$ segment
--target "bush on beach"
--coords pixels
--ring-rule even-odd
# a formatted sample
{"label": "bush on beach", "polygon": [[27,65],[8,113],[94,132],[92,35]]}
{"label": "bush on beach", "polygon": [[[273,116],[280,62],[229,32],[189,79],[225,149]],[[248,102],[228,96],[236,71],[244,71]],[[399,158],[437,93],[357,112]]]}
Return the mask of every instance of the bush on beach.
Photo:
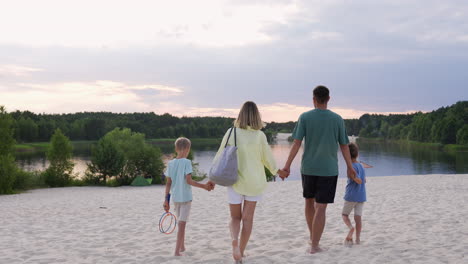
{"label": "bush on beach", "polygon": [[13,189],[14,185],[17,168],[15,162],[13,154],[13,149],[15,142],[13,135],[13,129],[14,121],[12,117],[8,114],[3,106],[0,106],[0,194],[8,194],[13,193]]}
{"label": "bush on beach", "polygon": [[47,187],[44,180],[43,174],[37,171],[33,172],[29,172],[21,170],[22,169],[17,169],[16,174],[15,180],[13,188],[16,190],[26,190],[36,188]]}
{"label": "bush on beach", "polygon": [[14,157],[10,154],[6,155],[0,155],[0,194],[9,194],[13,193],[13,190],[15,179],[17,169],[14,161]]}

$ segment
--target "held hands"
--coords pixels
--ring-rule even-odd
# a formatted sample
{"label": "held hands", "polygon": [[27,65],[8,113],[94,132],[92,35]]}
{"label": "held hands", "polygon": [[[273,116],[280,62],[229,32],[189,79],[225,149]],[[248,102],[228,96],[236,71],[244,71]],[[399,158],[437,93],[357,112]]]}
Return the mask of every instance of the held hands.
{"label": "held hands", "polygon": [[170,205],[168,201],[166,199],[163,205],[164,210],[167,212],[169,212],[170,208]]}
{"label": "held hands", "polygon": [[362,180],[359,178],[358,178],[356,173],[354,169],[355,168],[349,167],[347,169],[347,174],[348,178],[352,179],[352,180],[358,184],[362,184]]}
{"label": "held hands", "polygon": [[215,183],[211,182],[213,181],[209,181],[205,184],[204,188],[205,190],[210,191],[214,189],[215,187]]}
{"label": "held hands", "polygon": [[284,181],[284,179],[288,177],[290,173],[290,169],[285,167],[285,168],[279,170],[278,173],[280,178]]}

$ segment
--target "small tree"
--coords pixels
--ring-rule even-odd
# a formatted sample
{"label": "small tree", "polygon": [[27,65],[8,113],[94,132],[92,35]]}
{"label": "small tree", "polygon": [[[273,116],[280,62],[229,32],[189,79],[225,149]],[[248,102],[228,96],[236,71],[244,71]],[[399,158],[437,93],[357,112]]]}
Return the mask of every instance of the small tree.
{"label": "small tree", "polygon": [[119,150],[114,142],[106,137],[102,137],[99,141],[96,147],[92,151],[92,155],[91,164],[89,165],[89,169],[92,174],[97,175],[97,183],[101,183],[106,184],[107,178],[120,175],[122,174],[125,163],[125,157],[122,151]]}
{"label": "small tree", "polygon": [[15,142],[13,135],[13,127],[14,121],[12,117],[8,114],[3,106],[0,106],[0,194],[7,194],[13,192],[13,185],[15,181],[17,168],[15,162],[14,163],[13,149]]}
{"label": "small tree", "polygon": [[[137,176],[151,177],[155,183],[161,183],[160,177],[164,168],[161,151],[159,149],[149,145],[145,141],[145,136],[141,133],[136,133],[127,128],[122,129],[116,128],[105,135],[100,141],[97,146],[93,151],[93,155],[92,162],[89,166],[89,170],[92,175],[97,175],[100,180],[114,175],[119,185],[129,185],[133,180]],[[89,174],[87,178],[92,178]]]}
{"label": "small tree", "polygon": [[73,177],[72,173],[74,165],[71,160],[72,156],[72,146],[70,140],[62,133],[60,129],[56,129],[54,134],[51,139],[51,144],[47,152],[47,158],[51,164],[44,173],[46,185],[47,184],[52,187],[58,187],[65,186],[69,184]]}

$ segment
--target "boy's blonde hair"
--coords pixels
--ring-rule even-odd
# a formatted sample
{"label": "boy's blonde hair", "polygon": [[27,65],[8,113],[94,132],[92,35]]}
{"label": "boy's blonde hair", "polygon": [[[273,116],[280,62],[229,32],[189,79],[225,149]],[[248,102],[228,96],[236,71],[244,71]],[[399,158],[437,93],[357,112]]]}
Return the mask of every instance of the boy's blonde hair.
{"label": "boy's blonde hair", "polygon": [[234,121],[234,125],[242,129],[247,129],[248,126],[253,129],[258,130],[263,129],[264,125],[261,119],[261,116],[256,104],[252,101],[248,101],[243,104],[243,105],[239,113],[238,118]]}
{"label": "boy's blonde hair", "polygon": [[191,141],[187,138],[183,137],[179,137],[175,142],[175,147],[176,151],[180,150],[184,150],[189,149],[191,145]]}

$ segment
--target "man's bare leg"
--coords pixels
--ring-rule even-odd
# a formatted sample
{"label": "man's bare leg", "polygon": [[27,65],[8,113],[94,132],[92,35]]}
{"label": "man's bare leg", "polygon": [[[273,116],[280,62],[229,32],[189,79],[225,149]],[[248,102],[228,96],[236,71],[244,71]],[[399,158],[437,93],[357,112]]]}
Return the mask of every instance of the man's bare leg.
{"label": "man's bare leg", "polygon": [[239,241],[240,226],[242,217],[241,204],[230,204],[230,210],[231,216],[230,229],[232,241],[232,253],[234,260],[241,260],[242,256],[239,246]]}
{"label": "man's bare leg", "polygon": [[360,234],[362,229],[362,225],[361,216],[359,216],[355,215],[354,217],[356,229],[356,244],[360,244]]}
{"label": "man's bare leg", "polygon": [[355,228],[353,227],[348,215],[342,214],[342,218],[344,222],[347,226],[349,229],[349,231],[345,239],[345,245],[349,245],[353,243],[353,235]]}
{"label": "man's bare leg", "polygon": [[325,226],[326,216],[326,212],[327,204],[319,203],[315,202],[315,208],[314,219],[312,225],[312,243],[310,253],[313,254],[319,252],[323,250],[319,247],[319,243]]}
{"label": "man's bare leg", "polygon": [[315,199],[313,198],[306,198],[305,201],[305,216],[307,224],[309,231],[309,235],[311,243],[312,241],[312,236],[313,230],[312,232],[313,223],[315,212]]}

